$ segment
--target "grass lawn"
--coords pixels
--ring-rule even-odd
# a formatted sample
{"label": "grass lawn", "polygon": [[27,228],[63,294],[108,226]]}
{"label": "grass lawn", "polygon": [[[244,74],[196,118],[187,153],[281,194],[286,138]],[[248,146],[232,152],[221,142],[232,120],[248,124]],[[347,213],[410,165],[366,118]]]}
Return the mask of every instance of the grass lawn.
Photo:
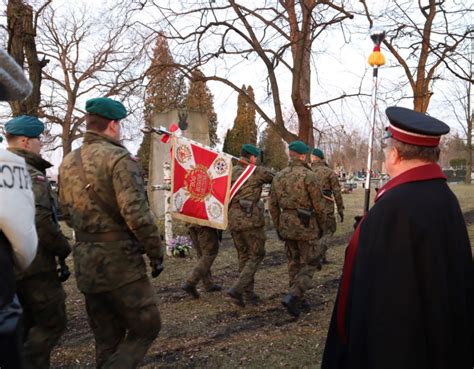
{"label": "grass lawn", "polygon": [[[277,240],[273,231],[269,232],[266,246],[267,254],[261,267],[256,276],[256,291],[262,298],[262,303],[254,307],[239,308],[231,304],[225,297],[225,292],[207,293],[201,290],[201,298],[193,301],[180,290],[180,285],[195,263],[193,258],[167,258],[164,274],[152,281],[155,288],[163,323],[162,331],[145,358],[142,368],[319,368],[327,330],[342,267],[345,248],[352,229],[353,217],[361,213],[363,205],[363,190],[358,189],[352,194],[343,195],[346,209],[346,221],[338,226],[338,230],[334,238],[335,245],[327,252],[330,263],[314,276],[314,288],[307,293],[313,304],[311,312],[304,314],[296,321],[289,316],[279,302],[289,287],[283,243]],[[68,328],[52,357],[52,368],[94,368],[94,340],[88,325],[83,298],[76,288],[75,281],[72,276],[65,284],[67,292]],[[238,275],[236,252],[228,235],[224,240],[212,271],[216,281],[228,289]],[[452,186],[467,217],[471,244],[474,244],[474,186],[459,185]]]}

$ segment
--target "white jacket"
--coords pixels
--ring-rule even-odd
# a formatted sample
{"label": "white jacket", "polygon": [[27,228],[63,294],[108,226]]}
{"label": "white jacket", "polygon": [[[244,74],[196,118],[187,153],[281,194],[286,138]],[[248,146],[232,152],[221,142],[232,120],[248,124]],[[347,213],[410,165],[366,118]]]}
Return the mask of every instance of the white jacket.
{"label": "white jacket", "polygon": [[31,181],[24,159],[4,149],[0,149],[0,231],[3,232],[11,244],[16,267],[21,270],[26,269],[32,262],[36,254],[38,240],[35,225],[35,206],[34,195],[32,191]]}

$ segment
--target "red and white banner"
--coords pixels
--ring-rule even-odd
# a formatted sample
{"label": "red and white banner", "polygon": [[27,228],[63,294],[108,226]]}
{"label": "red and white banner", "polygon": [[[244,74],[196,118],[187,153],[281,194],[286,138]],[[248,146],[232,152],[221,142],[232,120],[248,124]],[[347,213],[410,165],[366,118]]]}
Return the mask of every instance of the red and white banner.
{"label": "red and white banner", "polygon": [[171,209],[173,218],[182,220],[192,223],[219,229],[227,229],[227,217],[232,169],[231,158],[227,155],[216,152],[198,143],[182,137],[173,137],[172,160],[172,186]]}

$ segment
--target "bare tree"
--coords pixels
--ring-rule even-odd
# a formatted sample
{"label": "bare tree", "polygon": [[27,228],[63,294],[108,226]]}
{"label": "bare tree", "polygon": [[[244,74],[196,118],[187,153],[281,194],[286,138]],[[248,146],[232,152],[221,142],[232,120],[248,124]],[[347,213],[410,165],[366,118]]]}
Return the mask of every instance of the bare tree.
{"label": "bare tree", "polygon": [[41,17],[41,36],[38,41],[42,50],[41,54],[52,61],[43,69],[44,89],[40,116],[51,124],[49,132],[50,150],[62,148],[64,156],[71,151],[73,142],[84,134],[84,106],[87,99],[94,97],[114,97],[125,102],[130,112],[143,111],[143,78],[147,66],[144,61],[148,45],[138,38],[132,25],[130,12],[125,8],[117,7],[91,12],[91,9],[76,7],[65,14],[51,8]]}
{"label": "bare tree", "polygon": [[[440,78],[440,66],[445,65],[453,72],[457,71],[456,66],[459,62],[459,56],[457,50],[467,38],[474,36],[474,28],[465,28],[474,11],[471,2],[443,0],[420,0],[416,1],[406,0],[393,0],[373,3],[370,7],[365,0],[360,0],[364,7],[365,13],[370,26],[381,25],[387,30],[387,38],[383,41],[385,45],[403,69],[413,94],[414,110],[422,112],[427,111],[433,91],[433,83]],[[375,14],[372,10],[376,5],[378,9]]]}
{"label": "bare tree", "polygon": [[[170,66],[179,68],[189,76],[194,69],[209,65],[218,60],[226,65],[225,71],[216,67],[214,76],[207,71],[202,81],[218,81],[245,95],[262,118],[278,132],[284,140],[289,141],[299,138],[312,145],[314,141],[311,108],[317,104],[311,104],[311,69],[318,64],[312,62],[315,42],[332,26],[336,26],[353,16],[345,7],[344,0],[338,2],[323,0],[277,0],[251,3],[251,2],[240,3],[235,0],[221,1],[208,1],[200,0],[180,6],[178,1],[164,7],[160,1],[140,1],[144,8],[152,7],[165,18],[160,29],[166,29],[168,38],[179,41],[179,49],[174,50],[174,57],[180,62]],[[233,79],[231,65],[235,66],[245,62],[251,68],[258,64],[266,73],[267,95],[272,107],[270,112],[265,111],[264,104],[256,98],[249,97],[240,87],[241,83]],[[285,129],[283,111],[283,93],[288,90],[294,109],[298,118],[298,136]],[[345,94],[328,100],[334,101],[348,96]],[[290,77],[283,82],[280,77],[284,73]],[[250,80],[245,83],[255,83]],[[290,88],[286,88],[289,81]]]}
{"label": "bare tree", "polygon": [[[449,96],[445,95],[447,103],[450,105],[452,113],[461,127],[466,138],[466,143],[465,147],[466,155],[466,169],[465,184],[472,184],[471,174],[473,166],[473,137],[474,107],[472,99],[473,91],[472,82],[474,79],[474,69],[473,65],[474,59],[474,40],[470,40],[462,54],[466,61],[464,65],[458,64],[457,69],[460,74],[458,80],[452,82],[452,87],[449,92]],[[462,78],[463,75],[467,78]]]}
{"label": "bare tree", "polygon": [[33,86],[32,94],[23,101],[17,101],[9,102],[13,116],[24,115],[38,116],[41,96],[42,71],[49,61],[45,58],[39,58],[36,46],[37,26],[38,18],[53,0],[47,0],[40,6],[38,10],[34,10],[33,7],[22,0],[8,0],[7,9],[8,52],[15,60],[19,65],[27,69]]}

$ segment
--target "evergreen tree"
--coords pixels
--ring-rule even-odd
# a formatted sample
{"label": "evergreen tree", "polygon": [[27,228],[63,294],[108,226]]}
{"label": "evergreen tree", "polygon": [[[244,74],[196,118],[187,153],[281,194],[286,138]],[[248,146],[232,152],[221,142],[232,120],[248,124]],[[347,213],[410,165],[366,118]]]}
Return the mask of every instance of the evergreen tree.
{"label": "evergreen tree", "polygon": [[[255,109],[251,104],[249,100],[244,93],[239,93],[238,100],[237,114],[232,129],[228,130],[227,134],[225,138],[223,151],[235,156],[239,156],[242,144],[249,143],[256,144],[257,138],[257,129],[255,121],[256,114]],[[250,85],[247,89],[244,85],[241,89],[253,99],[253,90]]]}
{"label": "evergreen tree", "polygon": [[202,72],[197,69],[192,72],[192,77],[186,101],[186,107],[190,110],[196,110],[207,114],[209,129],[210,146],[215,147],[219,142],[217,135],[217,128],[218,124],[217,115],[214,109],[214,99],[212,94],[206,84],[202,79],[204,76]]}
{"label": "evergreen tree", "polygon": [[142,166],[143,170],[148,178],[149,170],[150,153],[151,149],[151,134],[143,134],[142,142],[141,143],[139,148],[137,152],[137,155]]}
{"label": "evergreen tree", "polygon": [[249,97],[245,99],[245,114],[246,118],[245,125],[245,139],[248,140],[244,143],[250,143],[256,145],[257,141],[257,127],[255,122],[256,120],[256,111],[254,106],[249,102],[255,100],[254,92],[252,87],[250,84],[247,89],[247,94]]}
{"label": "evergreen tree", "polygon": [[[172,109],[181,108],[184,106],[185,87],[184,79],[175,68],[171,67],[174,62],[173,58],[170,52],[167,40],[163,34],[159,34],[153,53],[153,57],[147,73],[147,77],[149,81],[145,93],[145,106],[144,117],[146,125],[151,125],[153,113],[162,112]],[[137,154],[144,170],[148,175],[151,144],[151,138],[149,134],[145,134]]]}
{"label": "evergreen tree", "polygon": [[223,152],[229,153],[231,152],[230,143],[232,139],[232,136],[230,128],[229,130],[227,130],[224,140],[223,147]]}
{"label": "evergreen tree", "polygon": [[263,134],[261,140],[260,145],[264,152],[263,159],[263,164],[267,167],[272,169],[278,171],[286,167],[288,162],[288,156],[286,150],[286,145],[276,131],[272,127],[268,125]]}

